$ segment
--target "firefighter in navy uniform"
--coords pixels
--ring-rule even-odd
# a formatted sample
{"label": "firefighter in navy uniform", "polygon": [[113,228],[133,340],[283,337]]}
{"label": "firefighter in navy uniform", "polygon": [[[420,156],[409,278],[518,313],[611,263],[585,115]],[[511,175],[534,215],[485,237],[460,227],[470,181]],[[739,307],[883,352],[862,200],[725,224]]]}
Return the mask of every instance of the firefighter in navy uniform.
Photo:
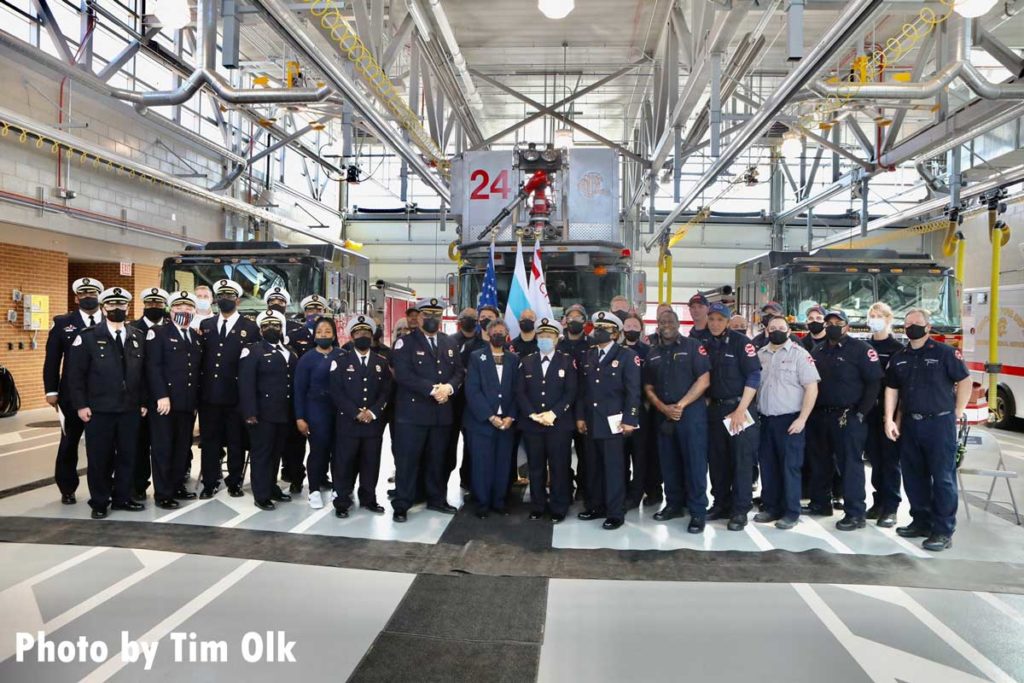
{"label": "firefighter in navy uniform", "polygon": [[179,291],[170,296],[171,323],[153,327],[146,334],[146,368],[150,401],[147,419],[152,440],[152,468],[154,487],[154,499],[157,506],[166,509],[179,508],[178,500],[194,499],[197,495],[185,488],[186,471],[191,460],[192,434],[199,397],[199,373],[202,355],[200,336],[189,328],[195,313],[195,297],[187,291]]}
{"label": "firefighter in navy uniform", "polygon": [[848,337],[847,315],[842,311],[832,310],[826,314],[826,341],[816,346],[811,354],[821,378],[816,405],[809,421],[807,455],[811,460],[810,498],[809,513],[830,516],[832,511],[831,497],[834,474],[837,470],[842,480],[845,516],[835,526],[843,532],[865,527],[865,476],[862,456],[867,435],[866,417],[876,402],[884,373],[877,353],[866,341]]}
{"label": "firefighter in navy uniform", "polygon": [[531,309],[525,309],[520,315],[518,322],[520,333],[509,345],[509,349],[517,354],[521,360],[522,359],[538,350],[536,324],[536,313]]}
{"label": "firefighter in navy uniform", "polygon": [[88,470],[87,474],[93,519],[106,518],[110,506],[117,510],[139,511],[144,509],[144,505],[131,499],[139,423],[146,414],[146,395],[144,334],[125,323],[131,295],[126,289],[116,287],[105,290],[98,296],[107,320],[82,332],[72,344],[68,380],[73,407],[85,425]]}
{"label": "firefighter in navy uniform", "polygon": [[82,329],[93,327],[104,320],[98,297],[103,288],[102,282],[85,276],[75,281],[71,288],[79,307],[76,311],[55,317],[47,337],[43,370],[44,389],[47,403],[62,413],[64,422],[55,460],[55,481],[61,494],[61,501],[65,504],[76,504],[75,493],[79,484],[78,463],[78,450],[85,425],[79,418],[72,404],[70,391],[67,383],[70,348]]}
{"label": "firefighter in navy uniform", "polygon": [[255,322],[237,313],[237,302],[243,291],[241,286],[230,280],[222,279],[215,282],[213,287],[219,314],[201,321],[199,329],[203,342],[203,351],[200,386],[200,408],[199,412],[200,440],[202,457],[200,498],[208,499],[215,495],[222,477],[221,461],[227,448],[228,475],[225,482],[231,497],[243,496],[242,481],[245,458],[245,426],[239,407],[239,359],[243,348],[257,340],[260,330]]}
{"label": "firefighter in navy uniform", "polygon": [[[150,419],[145,419],[140,422],[138,444],[136,452],[136,462],[134,472],[134,481],[132,499],[140,502],[145,500],[152,473],[151,458],[151,448]],[[162,325],[166,322],[166,312],[169,294],[158,286],[144,289],[141,295],[143,309],[143,316],[128,324],[143,332],[144,337],[148,335],[149,330]]]}
{"label": "firefighter in navy uniform", "polygon": [[[576,363],[571,356],[556,350],[555,346],[562,333],[562,326],[554,320],[543,317],[537,326],[536,336],[538,352],[522,358],[517,393],[520,417],[519,426],[522,431],[528,459],[531,505],[530,520],[540,520],[546,512],[555,525],[564,520],[571,503],[571,440],[575,430],[574,411],[578,383]],[[546,491],[550,476],[550,495]]]}
{"label": "firefighter in navy uniform", "polygon": [[689,332],[689,336],[694,338],[703,343],[710,339],[711,333],[707,325],[707,319],[709,312],[709,302],[707,298],[704,294],[697,292],[689,300],[688,305],[691,316],[693,320],[693,325]]}
{"label": "firefighter in navy uniform", "polygon": [[452,397],[463,385],[465,371],[455,345],[447,335],[439,332],[443,305],[437,298],[421,299],[416,305],[422,316],[421,327],[402,337],[394,346],[393,365],[397,388],[395,402],[396,495],[392,501],[394,522],[405,522],[407,513],[416,498],[418,472],[423,468],[428,509],[449,514],[458,511],[446,501],[447,482],[444,478],[444,460],[451,429],[458,428],[453,424]]}
{"label": "firefighter in navy uniform", "polygon": [[687,507],[691,516],[687,531],[696,534],[704,531],[707,508],[707,408],[703,396],[710,383],[710,365],[705,347],[696,338],[679,336],[679,318],[673,310],[664,310],[658,317],[660,345],[652,349],[645,368],[644,391],[653,408],[657,411],[658,450],[665,489],[665,507],[653,516],[656,521],[667,521],[685,514]]}
{"label": "firefighter in navy uniform", "polygon": [[[909,341],[907,347],[892,356],[886,374],[885,411],[885,428],[888,439],[899,440],[900,458],[904,486],[910,503],[912,524],[896,529],[898,535],[905,538],[925,537],[924,548],[933,552],[951,548],[958,504],[956,478],[957,422],[963,414],[972,392],[972,382],[960,351],[931,339],[929,313],[920,309],[913,309],[906,314],[904,324]],[[897,402],[901,418],[899,424],[895,420]]]}
{"label": "firefighter in navy uniform", "polygon": [[[895,526],[897,510],[901,501],[901,477],[898,444],[886,438],[884,423],[884,380],[878,402],[867,416],[868,431],[865,446],[865,457],[871,465],[871,483],[874,491],[873,502],[866,515],[867,520],[875,519],[878,526],[888,528]],[[873,334],[867,341],[878,352],[880,366],[886,370],[893,355],[904,349],[904,345],[893,337],[891,329],[893,317],[892,308],[882,302],[877,302],[869,308],[867,323]]]}
{"label": "firefighter in navy uniform", "polygon": [[[463,427],[463,420],[466,404],[465,391],[459,390],[451,399],[453,411],[453,426],[450,432],[445,456],[444,471],[447,478],[454,471],[458,462],[458,446],[460,434],[463,439],[463,459],[459,474],[461,488],[467,491],[471,490],[471,462],[470,451],[468,447],[470,435]],[[455,345],[463,367],[467,369],[470,356],[473,352],[486,348],[487,344],[481,335],[476,308],[468,307],[461,311],[458,321],[458,329],[449,336]]]}
{"label": "firefighter in navy uniform", "polygon": [[269,310],[258,315],[259,338],[242,350],[239,362],[239,409],[246,423],[251,442],[250,479],[255,505],[262,510],[275,510],[275,501],[286,502],[291,500],[290,495],[283,493],[277,484],[277,472],[289,431],[294,425],[292,405],[292,391],[294,372],[297,361],[296,353],[284,343],[285,317],[278,312]]}
{"label": "firefighter in navy uniform", "polygon": [[641,394],[641,362],[635,352],[616,343],[622,324],[618,317],[608,311],[599,311],[592,316],[594,346],[587,352],[581,372],[580,393],[576,406],[577,430],[586,435],[586,468],[585,510],[578,514],[579,520],[589,520],[605,517],[602,527],[607,530],[619,529],[624,521],[626,494],[624,442],[639,426]]}
{"label": "firefighter in navy uniform", "polygon": [[[646,497],[649,505],[653,501],[661,498],[660,469],[655,448],[651,446],[653,427],[653,417],[649,404],[642,394],[639,421],[640,427],[627,438],[624,445],[627,470],[627,509],[637,508]],[[626,313],[623,319],[622,345],[634,351],[641,360],[641,378],[644,365],[651,351],[651,346],[642,340],[643,321],[637,314]]]}
{"label": "firefighter in navy uniform", "polygon": [[[773,301],[765,303],[761,308],[761,315],[760,322],[762,329],[757,335],[752,338],[752,343],[757,351],[768,344],[767,325],[771,318],[784,315],[782,307],[779,303]],[[795,343],[801,343],[801,339],[793,333],[790,333],[790,339]]]}
{"label": "firefighter in navy uniform", "polygon": [[[713,504],[707,515],[708,520],[728,518],[728,530],[741,531],[747,525],[747,516],[752,506],[752,473],[759,441],[756,409],[754,401],[761,377],[761,365],[752,342],[745,335],[729,330],[727,325],[733,313],[724,303],[714,303],[709,307],[708,322],[709,338],[704,342],[711,365],[710,384],[708,391],[709,469]],[[754,421],[753,425],[743,428],[748,414]]]}
{"label": "firefighter in navy uniform", "polygon": [[[565,311],[563,315],[563,323],[564,335],[555,349],[570,356],[575,362],[578,370],[582,368],[586,355],[592,342],[585,332],[585,328],[587,317],[586,309],[580,304],[571,304]],[[576,455],[577,463],[575,474],[576,494],[576,499],[585,498],[586,486],[586,438],[581,432],[575,431],[573,437],[573,448]]]}
{"label": "firefighter in navy uniform", "polygon": [[808,334],[803,337],[800,342],[804,349],[811,353],[817,344],[822,343],[826,341],[826,334],[825,317],[826,311],[821,305],[815,305],[808,308],[805,315]]}
{"label": "firefighter in navy uniform", "polygon": [[357,472],[359,477],[358,499],[360,508],[382,514],[385,510],[376,500],[376,489],[379,473],[384,428],[392,392],[392,374],[386,359],[371,347],[377,326],[369,316],[355,316],[347,323],[347,332],[352,341],[352,348],[341,353],[332,363],[329,375],[330,394],[336,409],[335,442],[332,458],[335,515],[339,518],[348,517],[354,480]]}

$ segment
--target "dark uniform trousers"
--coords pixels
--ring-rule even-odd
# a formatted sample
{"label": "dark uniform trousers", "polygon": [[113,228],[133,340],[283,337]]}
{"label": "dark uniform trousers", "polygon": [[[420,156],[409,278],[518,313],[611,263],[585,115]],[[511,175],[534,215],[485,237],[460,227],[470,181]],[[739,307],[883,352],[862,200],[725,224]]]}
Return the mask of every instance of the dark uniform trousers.
{"label": "dark uniform trousers", "polygon": [[[572,441],[575,431],[550,431],[540,433],[524,432],[522,438],[525,444],[528,460],[530,485],[531,509],[538,512],[548,511],[553,514],[566,515],[571,504],[571,451]],[[550,486],[550,496],[546,485],[546,481]]]}
{"label": "dark uniform trousers", "polygon": [[719,400],[712,399],[708,407],[708,425],[709,457],[708,462],[714,506],[734,515],[744,515],[752,509],[752,494],[753,474],[759,440],[756,409],[753,404],[747,409],[756,423],[736,435],[730,434],[723,422],[739,406],[740,398]]}
{"label": "dark uniform trousers", "polygon": [[150,484],[150,478],[153,474],[151,463],[152,449],[152,438],[149,420],[144,419],[140,421],[138,432],[138,441],[136,449],[136,460],[133,477],[134,481],[133,492],[139,494],[145,494]]}
{"label": "dark uniform trousers", "polygon": [[477,506],[482,509],[504,509],[509,485],[509,476],[515,442],[515,433],[514,429],[502,430],[492,428],[486,431],[474,430],[471,437],[472,447],[470,451],[472,460],[471,473],[473,494]]}
{"label": "dark uniform trousers", "polygon": [[640,428],[636,430],[629,437],[625,437],[624,449],[625,457],[625,470],[627,478],[627,501],[632,508],[639,504],[645,493],[656,496],[657,492],[652,491],[649,484],[650,480],[649,470],[653,461],[657,457],[655,452],[652,457],[651,435],[649,414],[650,410],[646,403],[642,403],[639,412]]}
{"label": "dark uniform trousers", "polygon": [[90,420],[85,424],[86,450],[89,463],[87,478],[90,494],[89,505],[94,509],[105,509],[112,502],[122,504],[130,502],[134,480],[135,452],[141,415],[138,409],[115,413],[93,412]]}
{"label": "dark uniform trousers", "polygon": [[625,467],[625,438],[622,434],[599,439],[588,437],[586,441],[586,465],[584,469],[585,480],[584,499],[586,509],[591,510],[612,519],[623,519],[625,511],[626,486]]}
{"label": "dark uniform trousers", "polygon": [[708,444],[707,421],[707,410],[703,398],[685,408],[681,420],[673,422],[662,418],[658,420],[658,449],[665,489],[666,507],[675,510],[688,509],[693,519],[700,520],[705,518],[708,505],[707,490],[707,450]]}
{"label": "dark uniform trousers", "polygon": [[905,414],[902,419],[899,447],[901,467],[904,475],[903,482],[911,507],[911,515],[915,524],[930,530],[933,534],[951,536],[954,532],[958,507],[955,456],[957,445],[955,416],[951,412],[929,416],[921,415],[919,419],[914,419],[913,415]]}
{"label": "dark uniform trousers", "polygon": [[865,445],[865,454],[871,464],[871,482],[874,492],[873,505],[878,507],[880,514],[895,513],[901,501],[901,483],[900,452],[899,439],[895,443],[884,435],[884,416],[881,404],[876,404],[866,418],[867,433]]}
{"label": "dark uniform trousers", "polygon": [[55,462],[55,481],[62,495],[75,493],[79,485],[80,479],[78,472],[78,451],[81,439],[85,431],[85,425],[79,417],[70,400],[61,397],[59,407],[64,416],[64,425],[57,451]]}
{"label": "dark uniform trousers", "polygon": [[789,426],[799,417],[798,413],[773,416],[762,415],[760,421],[758,458],[760,466],[761,490],[761,499],[766,511],[774,515],[795,518],[799,517],[801,510],[801,473],[805,450],[805,430],[795,434],[788,434]]}
{"label": "dark uniform trousers", "polygon": [[336,495],[334,506],[339,509],[347,510],[351,503],[351,496],[358,473],[359,485],[357,493],[359,504],[366,506],[376,504],[376,486],[379,476],[381,453],[383,440],[382,436],[354,436],[348,432],[347,426],[339,421],[336,431],[336,442],[337,456],[332,459],[331,465],[333,489]]}
{"label": "dark uniform trousers", "polygon": [[251,444],[250,479],[254,500],[261,502],[271,500],[275,493],[281,493],[276,484],[278,470],[282,454],[286,448],[290,425],[288,422],[268,422],[261,420],[254,424],[247,425]]}
{"label": "dark uniform trousers", "polygon": [[[85,426],[79,418],[71,400],[66,381],[67,367],[71,345],[85,324],[79,311],[74,311],[67,314],[55,317],[46,342],[43,374],[44,378],[44,387],[47,392],[57,392],[59,408],[64,417],[64,424],[56,455],[54,473],[56,483],[62,495],[74,494],[79,485],[78,462],[78,450]],[[98,309],[94,314],[98,322],[103,319]]]}
{"label": "dark uniform trousers", "polygon": [[[329,470],[333,473],[331,465],[336,442],[335,410],[329,396],[324,398],[307,397],[307,418],[310,430],[309,442],[309,452],[307,465],[308,487],[309,492],[319,491],[327,482],[327,474]],[[354,481],[355,471],[353,471],[350,485]],[[304,449],[307,440],[303,439],[302,444]],[[290,434],[289,439],[295,438]]]}
{"label": "dark uniform trousers", "polygon": [[192,411],[172,411],[167,415],[160,415],[156,413],[155,407],[151,406],[147,418],[149,432],[152,438],[152,473],[155,498],[159,500],[172,499],[176,490],[184,486],[186,474],[191,458],[191,446],[195,415]]}
{"label": "dark uniform trousers", "polygon": [[446,503],[446,481],[444,469],[444,455],[453,426],[425,425],[398,423],[395,426],[398,433],[396,440],[396,495],[393,501],[393,509],[397,512],[406,512],[417,498],[417,477],[422,465],[423,477],[427,503],[431,505],[441,505]]}
{"label": "dark uniform trousers", "polygon": [[[300,483],[307,477],[307,469],[305,465],[307,450],[307,439],[298,430],[296,423],[292,419],[287,437],[285,450],[280,458],[281,472],[281,479],[293,483]],[[295,321],[288,321],[286,332],[289,346],[295,354],[297,360],[315,346],[313,334],[306,324]],[[330,459],[315,458],[318,472],[313,479],[318,482],[326,481]],[[309,492],[319,489],[309,485]],[[330,430],[331,438],[333,440],[333,430]],[[312,445],[309,449],[312,456]]]}
{"label": "dark uniform trousers", "polygon": [[221,460],[224,456],[224,444],[227,448],[228,475],[225,479],[225,484],[229,487],[241,486],[246,448],[244,421],[236,405],[223,405],[204,402],[199,409],[199,417],[202,470],[201,478],[204,487],[216,487],[222,478]]}
{"label": "dark uniform trousers", "polygon": [[[837,469],[841,478],[845,513],[851,517],[864,517],[866,512],[865,501],[865,475],[862,458],[868,427],[858,418],[854,409],[835,409],[817,408],[812,412],[808,425],[810,443],[808,450],[810,457],[812,506],[821,509],[831,509],[831,494],[834,475]],[[841,424],[845,413],[845,426]]]}

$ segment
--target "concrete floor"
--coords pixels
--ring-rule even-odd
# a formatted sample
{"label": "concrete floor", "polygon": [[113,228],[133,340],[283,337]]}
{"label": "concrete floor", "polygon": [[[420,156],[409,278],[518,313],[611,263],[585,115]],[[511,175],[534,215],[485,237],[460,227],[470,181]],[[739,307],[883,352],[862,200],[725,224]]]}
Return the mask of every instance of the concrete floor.
{"label": "concrete floor", "polygon": [[[525,544],[493,524],[414,509],[406,525],[394,525],[388,516],[356,511],[347,521],[334,518],[330,509],[312,511],[301,496],[270,514],[256,510],[249,497],[234,499],[221,492],[213,500],[189,502],[173,513],[150,506],[142,513],[113,513],[109,520],[201,534],[255,532],[285,550],[272,560],[244,548],[200,553],[134,547],[118,539],[125,526],[89,520],[87,505],[62,506],[52,484],[13,493],[11,489],[50,477],[57,435],[52,412],[43,409],[0,421],[0,508],[0,654],[0,681],[140,680],[278,680],[283,676],[362,680],[626,680],[639,679],[746,681],[767,677],[787,681],[1024,681],[1024,595],[970,589],[952,569],[970,561],[983,562],[992,574],[1019,582],[1024,565],[1024,529],[1014,523],[1007,504],[996,502],[983,511],[983,493],[970,495],[970,520],[962,504],[953,549],[936,556],[874,524],[853,534],[835,531],[834,519],[805,519],[791,532],[753,523],[737,534],[715,521],[702,536],[686,534],[686,519],[658,525],[647,508],[629,513],[624,529],[611,533],[572,517],[556,527],[520,525],[541,547]],[[575,577],[567,559],[562,571],[525,577],[438,575],[426,561],[421,569],[391,572],[385,559],[372,570],[347,567],[345,556],[310,564],[288,556],[290,538],[329,545],[326,536],[406,555],[457,546],[456,555],[503,542],[495,551],[526,569],[539,550],[567,554],[589,549],[653,551],[666,557],[679,550],[765,567],[757,582],[726,582],[711,569],[699,580],[600,580]],[[83,637],[108,644],[106,661],[38,662],[33,649],[17,662],[17,632],[65,642]],[[909,587],[898,571],[880,585],[855,585],[843,579],[847,571],[892,554],[932,574],[939,588]],[[75,519],[96,538],[86,545],[10,541],[5,520],[42,525]],[[775,548],[802,559],[826,556],[838,573],[830,580],[803,584],[759,561]],[[246,663],[242,657],[242,639],[280,629],[294,646],[295,663]],[[225,642],[227,662],[174,661],[175,637],[187,644],[193,632],[195,640]],[[994,432],[983,437],[1000,446],[1006,467],[1024,475],[1024,432]],[[121,659],[121,638],[159,643],[150,667]],[[968,456],[971,466],[994,467],[994,454],[980,450]],[[385,456],[378,498],[383,501],[392,464]],[[967,480],[968,489],[987,489],[987,480]],[[1012,482],[1018,501],[1024,500],[1024,481]],[[462,494],[453,485],[449,498],[456,504]],[[1007,499],[1002,483],[994,499]]]}

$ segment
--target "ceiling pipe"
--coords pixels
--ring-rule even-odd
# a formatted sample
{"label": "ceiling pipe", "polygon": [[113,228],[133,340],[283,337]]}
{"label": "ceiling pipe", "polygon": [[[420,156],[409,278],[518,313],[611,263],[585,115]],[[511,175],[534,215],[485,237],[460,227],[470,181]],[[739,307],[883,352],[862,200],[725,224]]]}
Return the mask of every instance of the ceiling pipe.
{"label": "ceiling pipe", "polygon": [[258,105],[263,104],[288,105],[314,103],[324,101],[334,93],[333,89],[327,85],[314,89],[308,88],[240,89],[230,86],[222,76],[203,67],[199,67],[189,77],[183,80],[177,89],[170,91],[157,91],[145,92],[111,88],[111,95],[118,99],[132,103],[140,110],[157,106],[170,106],[183,104],[189,100],[206,85],[222,100],[230,104],[245,105]]}
{"label": "ceiling pipe", "polygon": [[878,100],[882,99],[911,100],[929,99],[936,96],[955,80],[959,79],[981,98],[995,100],[1024,99],[1024,82],[1004,83],[994,83],[986,79],[970,62],[960,61],[944,67],[930,79],[917,83],[871,83],[844,85],[834,85],[822,82],[816,82],[809,87],[812,91],[824,97],[834,96],[842,100]]}
{"label": "ceiling pipe", "polygon": [[255,4],[262,8],[264,17],[270,26],[308,62],[320,72],[324,79],[349,101],[354,109],[365,119],[366,124],[380,141],[394,151],[448,204],[451,200],[450,190],[403,137],[361,92],[355,82],[341,67],[337,60],[327,55],[313,40],[305,25],[297,17],[286,3],[281,0],[255,0]]}
{"label": "ceiling pipe", "polygon": [[870,19],[883,4],[881,0],[852,0],[846,4],[842,13],[826,32],[820,41],[779,85],[774,92],[735,135],[732,142],[713,163],[686,195],[659,225],[655,233],[645,245],[647,251],[651,250],[671,228],[675,219],[745,151],[762,133],[788,103],[789,99],[820,71],[837,50],[841,48],[860,26]]}
{"label": "ceiling pipe", "polygon": [[[467,64],[456,39],[440,0],[428,0],[428,4],[431,14],[439,29],[440,33],[451,56],[457,73],[464,86],[466,99],[472,108],[477,111],[481,111],[483,107],[482,99],[468,70]],[[416,0],[406,0],[407,6],[416,5]],[[410,8],[410,12],[415,11]]]}

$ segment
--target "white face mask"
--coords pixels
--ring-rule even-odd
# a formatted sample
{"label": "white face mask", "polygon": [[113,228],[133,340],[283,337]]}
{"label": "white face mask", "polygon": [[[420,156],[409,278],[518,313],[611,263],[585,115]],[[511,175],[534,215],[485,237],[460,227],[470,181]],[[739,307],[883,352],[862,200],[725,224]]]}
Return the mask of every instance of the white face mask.
{"label": "white face mask", "polygon": [[885,330],[887,326],[884,318],[868,318],[867,323],[869,329],[873,332],[881,332]]}

